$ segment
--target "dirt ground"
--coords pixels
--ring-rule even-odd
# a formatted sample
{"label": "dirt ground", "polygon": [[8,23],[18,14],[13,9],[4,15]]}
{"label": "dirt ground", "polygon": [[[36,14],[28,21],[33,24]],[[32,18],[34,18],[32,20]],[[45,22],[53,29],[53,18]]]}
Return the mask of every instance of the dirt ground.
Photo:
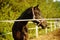
{"label": "dirt ground", "polygon": [[55,30],[51,32],[46,34],[47,35],[42,35],[35,39],[32,40],[60,40],[60,29],[56,29],[58,30]]}

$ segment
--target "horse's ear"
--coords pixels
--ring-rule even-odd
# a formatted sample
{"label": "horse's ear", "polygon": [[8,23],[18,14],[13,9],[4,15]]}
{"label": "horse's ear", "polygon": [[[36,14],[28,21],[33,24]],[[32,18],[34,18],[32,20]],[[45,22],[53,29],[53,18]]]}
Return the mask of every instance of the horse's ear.
{"label": "horse's ear", "polygon": [[38,5],[33,8],[38,8],[39,4]]}

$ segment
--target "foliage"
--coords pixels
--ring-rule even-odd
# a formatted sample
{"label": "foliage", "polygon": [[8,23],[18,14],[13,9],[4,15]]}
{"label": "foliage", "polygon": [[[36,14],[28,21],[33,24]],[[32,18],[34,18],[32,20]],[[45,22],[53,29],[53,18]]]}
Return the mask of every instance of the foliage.
{"label": "foliage", "polygon": [[[36,6],[37,4],[39,4],[39,8],[41,10],[41,13],[44,18],[60,18],[60,2],[55,2],[56,3],[52,2],[52,0],[49,0],[49,2],[48,3],[46,3],[46,0],[2,0],[0,1],[0,21],[2,20],[14,20],[20,16],[24,10],[26,10],[28,8],[32,6]],[[0,35],[1,35],[0,38],[1,40],[13,40],[12,35],[9,34],[9,35],[7,34],[7,35],[2,35],[2,34],[6,34],[7,32],[11,32],[12,27],[13,23],[7,23],[5,22],[4,24],[3,22],[0,22]],[[31,27],[33,27],[36,24],[33,24],[33,25],[32,24],[29,24],[29,25],[32,25]],[[33,33],[35,33],[33,32]],[[30,27],[30,26],[29,26]],[[33,30],[32,31],[33,31]],[[35,36],[34,36],[35,37]]]}

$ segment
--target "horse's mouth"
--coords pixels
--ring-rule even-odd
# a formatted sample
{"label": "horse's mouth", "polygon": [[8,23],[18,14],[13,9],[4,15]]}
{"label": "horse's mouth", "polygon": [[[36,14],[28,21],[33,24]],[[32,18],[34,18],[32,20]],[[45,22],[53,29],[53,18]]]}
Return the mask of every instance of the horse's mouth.
{"label": "horse's mouth", "polygon": [[37,24],[38,27],[42,26],[40,27],[43,29],[45,29],[47,27],[47,23],[42,22],[38,20],[34,20],[36,21],[32,21]]}
{"label": "horse's mouth", "polygon": [[43,29],[45,29],[47,26],[48,25],[38,24],[38,27],[42,26],[40,27]]}

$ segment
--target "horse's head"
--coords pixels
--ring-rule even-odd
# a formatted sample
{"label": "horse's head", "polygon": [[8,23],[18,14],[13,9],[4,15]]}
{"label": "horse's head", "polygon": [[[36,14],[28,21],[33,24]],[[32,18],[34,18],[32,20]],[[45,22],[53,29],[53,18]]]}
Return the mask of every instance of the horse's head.
{"label": "horse's head", "polygon": [[[41,10],[37,7],[40,5],[36,5],[38,6],[32,7],[33,17],[33,19],[42,19],[40,11]],[[46,28],[47,27],[47,23],[46,20],[35,20],[32,22],[37,23],[37,25],[42,27],[42,29]]]}

